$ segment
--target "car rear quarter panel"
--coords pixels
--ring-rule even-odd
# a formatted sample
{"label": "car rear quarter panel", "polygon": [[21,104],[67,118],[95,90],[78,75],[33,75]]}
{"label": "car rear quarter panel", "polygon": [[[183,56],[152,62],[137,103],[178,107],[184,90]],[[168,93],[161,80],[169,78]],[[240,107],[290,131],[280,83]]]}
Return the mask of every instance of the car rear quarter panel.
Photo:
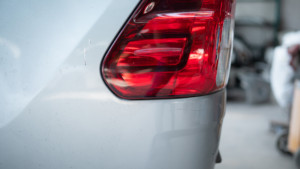
{"label": "car rear quarter panel", "polygon": [[[1,69],[1,90],[2,94],[1,103],[0,154],[0,168],[8,169],[41,168],[45,169],[78,168],[92,169],[96,168],[109,169],[207,169],[213,168],[218,146],[220,129],[224,111],[225,101],[225,90],[206,96],[180,99],[131,101],[119,99],[111,93],[102,80],[99,71],[102,57],[119,30],[137,4],[138,0],[125,1],[121,0],[105,1],[85,1],[88,5],[66,1],[61,6],[53,4],[51,6],[43,4],[46,11],[40,9],[40,5],[35,5],[36,1],[30,1],[35,8],[25,6],[29,4],[17,4],[18,8],[26,14],[26,10],[34,9],[36,13],[29,13],[27,20],[40,29],[29,27],[25,30],[21,29],[28,24],[16,15],[15,22],[3,17],[8,15],[10,11],[2,11],[1,20],[7,24],[5,29],[0,29],[1,47],[1,54],[8,53],[6,57],[2,54]],[[74,5],[66,19],[64,15],[65,6]],[[8,64],[15,67],[15,71],[10,71]],[[49,14],[54,21],[50,22],[46,19]],[[7,7],[13,8],[15,4],[7,3]],[[13,25],[18,21],[18,29]],[[44,18],[34,17],[43,14]],[[82,24],[84,28],[76,31]],[[59,24],[58,28],[54,26],[51,24]]]}

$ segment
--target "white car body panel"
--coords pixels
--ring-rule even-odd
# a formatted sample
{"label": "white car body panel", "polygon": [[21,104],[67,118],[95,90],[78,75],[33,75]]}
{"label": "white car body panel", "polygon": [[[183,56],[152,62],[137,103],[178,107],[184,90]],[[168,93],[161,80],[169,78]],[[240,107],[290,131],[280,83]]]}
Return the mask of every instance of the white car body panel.
{"label": "white car body panel", "polygon": [[101,78],[100,71],[100,65],[104,55],[116,35],[139,1],[135,0],[91,0],[87,1],[53,1],[49,2],[39,1],[0,1],[0,22],[2,26],[0,30],[0,90],[1,94],[0,103],[1,108],[0,117],[0,169],[41,169],[61,169],[65,168],[92,169],[96,168],[109,169],[213,169],[218,148],[219,137],[225,103],[225,90],[206,96],[178,99],[172,99],[132,101],[119,99],[108,89]]}

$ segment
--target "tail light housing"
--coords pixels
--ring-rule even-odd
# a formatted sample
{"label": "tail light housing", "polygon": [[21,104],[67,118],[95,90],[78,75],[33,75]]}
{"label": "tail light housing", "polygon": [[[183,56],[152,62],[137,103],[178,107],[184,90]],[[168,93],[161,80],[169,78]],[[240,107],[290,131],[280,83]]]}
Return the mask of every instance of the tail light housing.
{"label": "tail light housing", "polygon": [[216,91],[224,87],[228,80],[228,74],[230,63],[230,57],[232,49],[233,31],[235,0],[143,0],[138,6],[117,37],[106,54],[102,63],[101,71],[103,79],[112,92],[124,99],[143,99],[184,97],[203,95]]}

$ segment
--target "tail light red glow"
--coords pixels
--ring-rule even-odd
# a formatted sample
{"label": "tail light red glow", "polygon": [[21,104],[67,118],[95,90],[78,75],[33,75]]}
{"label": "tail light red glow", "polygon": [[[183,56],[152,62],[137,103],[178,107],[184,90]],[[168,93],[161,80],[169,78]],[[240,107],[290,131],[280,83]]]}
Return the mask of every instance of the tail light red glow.
{"label": "tail light red glow", "polygon": [[118,96],[125,99],[143,99],[184,97],[202,95],[210,93],[223,88],[226,84],[228,74],[232,40],[233,34],[233,23],[235,0],[144,0],[137,8],[115,41],[105,57],[102,66],[102,75],[105,82],[112,91]]}

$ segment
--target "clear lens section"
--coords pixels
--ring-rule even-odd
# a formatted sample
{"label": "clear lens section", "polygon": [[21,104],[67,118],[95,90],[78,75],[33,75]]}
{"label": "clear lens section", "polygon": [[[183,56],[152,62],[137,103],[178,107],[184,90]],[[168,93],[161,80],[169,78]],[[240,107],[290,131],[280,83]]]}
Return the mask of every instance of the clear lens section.
{"label": "clear lens section", "polygon": [[230,62],[232,51],[233,44],[234,26],[234,21],[232,18],[228,17],[224,20],[223,27],[222,36],[220,46],[218,58],[220,58],[217,60],[219,60],[217,73],[216,82],[217,87],[221,87],[226,85],[228,81],[230,68],[231,62]]}
{"label": "clear lens section", "polygon": [[122,98],[129,99],[168,98],[202,95],[212,92],[224,87],[228,72],[229,62],[232,40],[231,41],[232,31],[231,22],[233,14],[234,0],[161,0],[149,1],[142,2],[112,46],[104,60],[102,67],[102,76],[109,88],[118,96]]}

